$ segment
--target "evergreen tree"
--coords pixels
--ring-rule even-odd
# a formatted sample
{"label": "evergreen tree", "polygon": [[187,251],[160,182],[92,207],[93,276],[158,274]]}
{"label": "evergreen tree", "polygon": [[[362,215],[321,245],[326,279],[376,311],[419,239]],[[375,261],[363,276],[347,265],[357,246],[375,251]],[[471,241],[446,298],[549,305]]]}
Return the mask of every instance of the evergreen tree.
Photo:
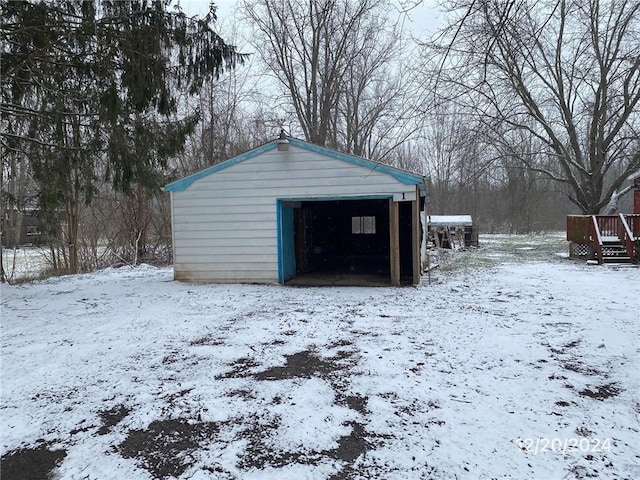
{"label": "evergreen tree", "polygon": [[[216,18],[214,6],[204,18],[188,17],[178,9],[170,10],[170,0],[141,0],[33,2],[2,0],[0,4],[2,20],[1,104],[2,146],[27,156],[38,188],[41,211],[52,227],[62,223],[64,231],[58,232],[65,243],[65,264],[72,273],[79,270],[76,244],[78,236],[78,211],[82,203],[90,203],[101,180],[110,181],[116,190],[144,198],[162,182],[168,159],[178,153],[199,119],[198,112],[179,112],[179,96],[196,94],[204,81],[214,78],[243,58],[210,27]],[[142,228],[136,235],[144,245]]]}

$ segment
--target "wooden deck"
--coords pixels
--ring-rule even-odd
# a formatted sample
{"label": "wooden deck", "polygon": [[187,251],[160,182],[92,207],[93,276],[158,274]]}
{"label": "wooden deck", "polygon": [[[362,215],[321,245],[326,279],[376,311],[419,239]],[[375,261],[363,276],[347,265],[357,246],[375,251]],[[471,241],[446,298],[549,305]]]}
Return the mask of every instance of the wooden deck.
{"label": "wooden deck", "polygon": [[640,263],[640,214],[620,214],[618,215],[576,215],[567,217],[567,239],[570,243],[570,256],[595,260],[600,264],[609,263],[631,263],[636,264]]}

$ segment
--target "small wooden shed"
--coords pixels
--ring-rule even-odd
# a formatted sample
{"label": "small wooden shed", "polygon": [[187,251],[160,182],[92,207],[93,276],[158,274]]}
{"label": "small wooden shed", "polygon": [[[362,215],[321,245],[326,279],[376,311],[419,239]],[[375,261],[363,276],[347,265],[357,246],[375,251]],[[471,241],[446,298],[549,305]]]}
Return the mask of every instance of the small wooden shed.
{"label": "small wooden shed", "polygon": [[454,249],[459,248],[464,248],[472,246],[476,247],[479,245],[477,227],[473,225],[472,215],[428,215],[427,224],[429,235],[437,247]]}
{"label": "small wooden shed", "polygon": [[171,194],[174,271],[175,280],[226,283],[274,283],[325,284],[377,284],[394,285],[420,283],[420,247],[421,237],[420,212],[425,208],[426,186],[423,176],[358,157],[347,155],[293,138],[281,138],[167,185],[163,189]]}

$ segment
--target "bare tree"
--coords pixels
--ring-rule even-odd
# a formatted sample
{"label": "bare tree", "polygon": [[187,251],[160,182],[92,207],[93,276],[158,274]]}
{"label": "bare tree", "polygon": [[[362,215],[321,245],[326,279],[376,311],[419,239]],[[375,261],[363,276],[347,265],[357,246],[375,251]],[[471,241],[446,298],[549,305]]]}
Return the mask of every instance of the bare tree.
{"label": "bare tree", "polygon": [[400,61],[405,55],[400,30],[395,29],[389,20],[393,13],[390,2],[383,0],[246,0],[243,5],[246,17],[255,28],[254,45],[291,106],[305,139],[315,144],[336,148],[353,154],[381,158],[415,131],[415,117],[408,113],[416,103],[408,101],[410,95],[409,78]]}
{"label": "bare tree", "polygon": [[274,119],[272,127],[266,131],[259,124],[265,119],[260,100],[264,95],[260,88],[260,76],[256,77],[249,64],[236,70],[233,74],[205,84],[198,97],[198,107],[202,113],[203,118],[196,136],[193,137],[194,145],[199,151],[199,155],[204,164],[201,168],[217,163],[244,152],[258,145],[273,139],[279,132],[278,122]]}
{"label": "bare tree", "polygon": [[172,160],[173,177],[187,175],[233,157],[274,139],[279,134],[283,124],[282,120],[274,115],[261,99],[264,95],[259,89],[260,82],[254,78],[249,69],[241,68],[232,75],[204,84],[198,97],[191,101],[186,101],[185,108],[192,110],[198,109],[201,113],[202,119],[193,135],[188,138],[185,151]]}
{"label": "bare tree", "polygon": [[[0,249],[7,247],[13,248],[14,252],[12,265],[4,265],[4,256],[0,254],[0,282],[5,282],[12,276],[12,272],[15,268],[15,249],[20,243],[24,220],[29,205],[35,197],[33,180],[28,167],[28,154],[23,150],[21,145],[7,135],[2,140],[0,147],[2,162],[0,173]],[[15,133],[17,129],[25,127],[17,115],[12,122],[6,122],[5,127],[8,132]]]}
{"label": "bare tree", "polygon": [[[617,0],[603,2],[596,0],[550,0],[534,2],[487,0],[455,1],[452,14],[459,13],[433,46],[440,54],[440,64],[434,74],[441,100],[453,101],[482,123],[488,134],[487,142],[496,147],[499,155],[515,155],[528,168],[566,185],[570,200],[586,214],[599,213],[614,195],[620,195],[629,189],[625,180],[640,169],[640,117],[638,106],[640,99],[640,2]],[[513,148],[521,139],[520,131],[525,131],[538,140],[539,149],[531,151]]]}
{"label": "bare tree", "polygon": [[346,152],[378,160],[388,160],[387,156],[418,131],[422,118],[418,113],[417,88],[411,64],[409,43],[405,42],[403,30],[389,21],[390,10],[387,5],[384,15],[372,16],[347,46],[345,54],[348,59],[339,101],[337,123],[332,129],[333,143]]}

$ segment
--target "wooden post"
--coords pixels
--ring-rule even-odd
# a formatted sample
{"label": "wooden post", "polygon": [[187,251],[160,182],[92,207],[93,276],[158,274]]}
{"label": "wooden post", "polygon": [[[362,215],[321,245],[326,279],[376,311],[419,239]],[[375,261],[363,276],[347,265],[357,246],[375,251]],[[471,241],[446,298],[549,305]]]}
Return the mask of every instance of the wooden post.
{"label": "wooden post", "polygon": [[400,260],[399,237],[399,208],[398,203],[391,198],[389,201],[389,220],[390,242],[390,256],[391,286],[400,286]]}
{"label": "wooden post", "polygon": [[417,286],[420,282],[421,272],[421,260],[420,256],[421,242],[420,207],[419,209],[420,201],[420,196],[418,187],[416,185],[416,199],[412,201],[412,280],[412,284]]}

